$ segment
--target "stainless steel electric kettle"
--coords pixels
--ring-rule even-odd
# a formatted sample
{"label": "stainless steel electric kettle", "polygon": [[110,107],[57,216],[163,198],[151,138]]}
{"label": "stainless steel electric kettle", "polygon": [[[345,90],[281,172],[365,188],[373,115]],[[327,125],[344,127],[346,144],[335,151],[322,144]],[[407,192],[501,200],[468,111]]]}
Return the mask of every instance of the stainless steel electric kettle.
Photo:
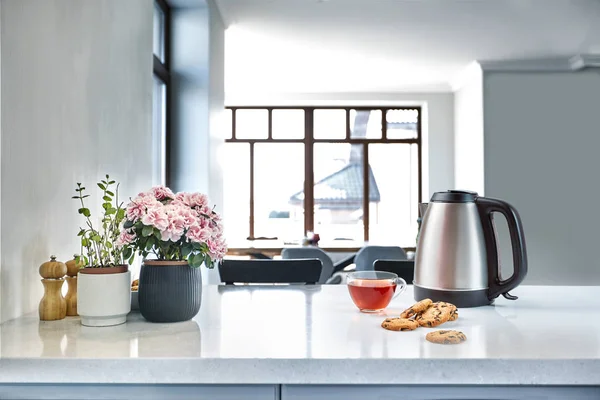
{"label": "stainless steel electric kettle", "polygon": [[[429,298],[435,301],[447,301],[459,307],[473,307],[490,304],[500,295],[512,300],[517,298],[507,293],[522,282],[527,273],[527,258],[525,241],[521,222],[518,212],[509,204],[500,200],[478,196],[476,192],[450,190],[445,192],[435,192],[426,209],[421,225],[415,258],[414,296],[416,300]],[[504,279],[500,276],[497,241],[493,220],[493,213],[503,214],[508,223],[512,247],[514,272],[511,277]]]}

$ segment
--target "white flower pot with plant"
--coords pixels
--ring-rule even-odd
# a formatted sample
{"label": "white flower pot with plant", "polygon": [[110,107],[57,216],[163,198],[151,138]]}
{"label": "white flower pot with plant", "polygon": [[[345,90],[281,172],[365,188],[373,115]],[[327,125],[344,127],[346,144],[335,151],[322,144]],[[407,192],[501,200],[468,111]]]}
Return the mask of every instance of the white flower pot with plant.
{"label": "white flower pot with plant", "polygon": [[[78,272],[78,285],[77,289],[78,309],[82,325],[91,326],[110,326],[124,323],[131,308],[131,274],[126,263],[127,258],[123,248],[119,245],[120,226],[125,217],[125,212],[118,200],[119,185],[106,174],[106,179],[97,184],[102,191],[102,207],[104,211],[98,226],[93,223],[90,210],[86,207],[84,200],[90,195],[84,194],[85,188],[78,182],[76,191],[77,195],[72,197],[80,202],[79,214],[84,215],[86,227],[80,229],[78,235],[81,241],[81,255],[76,258],[76,262],[85,266]],[[115,185],[115,193],[111,190]]]}
{"label": "white flower pot with plant", "polygon": [[[136,252],[145,258],[140,273],[138,295],[139,308],[143,317],[152,322],[172,322],[185,321],[194,317],[200,309],[202,289],[202,277],[199,267],[203,264],[208,268],[213,268],[214,262],[222,259],[227,250],[223,234],[220,216],[209,205],[209,201],[206,195],[199,193],[174,193],[166,187],[157,186],[135,198],[126,206],[126,216],[119,244],[123,246],[126,256]],[[146,259],[152,253],[154,260]]]}

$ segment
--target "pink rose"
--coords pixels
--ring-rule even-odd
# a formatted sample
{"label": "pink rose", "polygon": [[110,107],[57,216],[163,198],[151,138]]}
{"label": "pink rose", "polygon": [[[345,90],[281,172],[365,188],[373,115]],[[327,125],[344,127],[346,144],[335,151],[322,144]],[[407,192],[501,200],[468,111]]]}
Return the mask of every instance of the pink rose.
{"label": "pink rose", "polygon": [[175,200],[181,202],[187,206],[190,207],[190,202],[191,198],[190,194],[183,192],[178,192],[175,196]]}
{"label": "pink rose", "polygon": [[165,212],[162,207],[153,207],[148,209],[146,214],[141,219],[142,223],[147,226],[152,226],[162,231],[166,230],[169,225],[169,221]]}
{"label": "pink rose", "polygon": [[161,200],[173,199],[175,198],[175,194],[168,188],[164,186],[156,186],[151,189],[151,192],[156,200],[163,201]]}
{"label": "pink rose", "polygon": [[198,223],[191,226],[186,233],[186,237],[193,242],[200,243],[204,243],[208,241],[211,236],[211,233],[206,224],[203,227],[201,223]]}
{"label": "pink rose", "polygon": [[208,207],[209,202],[208,197],[207,195],[200,193],[194,193],[189,196],[189,202],[190,207],[198,207],[203,208]]}
{"label": "pink rose", "polygon": [[123,247],[123,246],[131,244],[131,243],[135,238],[135,234],[131,232],[128,231],[130,230],[122,230],[120,234],[119,238],[117,239],[115,244],[119,247]]}
{"label": "pink rose", "polygon": [[178,210],[178,216],[184,220],[185,222],[185,229],[189,228],[198,222],[198,218],[196,214],[190,209],[186,207],[180,207]]}
{"label": "pink rose", "polygon": [[161,240],[166,241],[170,240],[176,242],[180,240],[184,232],[184,226],[185,222],[183,218],[181,218],[177,215],[171,215],[168,226],[165,230],[161,230]]}
{"label": "pink rose", "polygon": [[135,223],[138,219],[142,218],[145,213],[147,207],[136,199],[135,199],[129,203],[126,209],[126,213],[127,219]]}

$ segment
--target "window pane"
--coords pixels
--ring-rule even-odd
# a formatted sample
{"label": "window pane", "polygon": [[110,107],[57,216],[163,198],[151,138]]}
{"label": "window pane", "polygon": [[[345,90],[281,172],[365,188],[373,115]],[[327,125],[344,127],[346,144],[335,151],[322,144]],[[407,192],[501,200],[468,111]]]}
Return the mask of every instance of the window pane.
{"label": "window pane", "polygon": [[305,135],[304,110],[272,110],[272,132],[273,138],[280,139],[303,139]]}
{"label": "window pane", "polygon": [[416,109],[396,109],[394,110],[388,110],[386,114],[387,132],[387,138],[392,139],[410,139],[418,137],[417,127],[417,123],[419,116],[419,111]]}
{"label": "window pane", "polygon": [[224,201],[223,208],[224,231],[228,240],[233,243],[247,238],[249,234],[249,224],[250,168],[250,146],[246,143],[225,143],[224,148],[223,177],[223,197]]}
{"label": "window pane", "polygon": [[153,83],[153,141],[153,185],[166,184],[166,87],[164,83],[155,76]]}
{"label": "window pane", "polygon": [[362,139],[366,138],[371,139],[379,139],[382,137],[381,110],[359,110],[359,111],[352,109],[350,112],[350,116],[351,138],[356,139]]}
{"label": "window pane", "polygon": [[346,110],[314,110],[314,139],[342,139],[346,138]]}
{"label": "window pane", "polygon": [[268,144],[255,144],[255,236],[276,237],[282,240],[298,240],[302,238],[304,227],[303,201],[304,169],[304,144],[298,143],[270,143]]}
{"label": "window pane", "polygon": [[[363,229],[363,171],[362,162],[363,156],[362,145],[353,145],[346,143],[317,143],[314,147],[314,231],[320,235],[321,239],[331,240],[340,239],[350,239],[360,241],[364,240]],[[375,191],[371,191],[371,196],[375,195]]]}
{"label": "window pane", "polygon": [[379,195],[378,201],[370,201],[369,236],[369,241],[377,244],[406,246],[411,247],[416,245],[418,195],[417,191],[418,183],[418,173],[417,144],[371,144],[369,148],[369,160],[373,173]]}
{"label": "window pane", "polygon": [[266,139],[268,136],[268,111],[265,109],[238,109],[236,112],[236,138],[245,139]]}
{"label": "window pane", "polygon": [[154,14],[153,21],[154,19],[153,30],[153,51],[156,56],[163,62],[165,61],[164,53],[165,31],[165,19],[163,11],[157,3],[154,3]]}

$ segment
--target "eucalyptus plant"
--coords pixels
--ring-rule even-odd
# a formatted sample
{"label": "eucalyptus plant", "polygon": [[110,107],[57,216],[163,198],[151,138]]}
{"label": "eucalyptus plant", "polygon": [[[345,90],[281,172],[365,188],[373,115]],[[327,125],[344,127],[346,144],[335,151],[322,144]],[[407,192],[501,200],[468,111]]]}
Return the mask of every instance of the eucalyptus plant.
{"label": "eucalyptus plant", "polygon": [[80,255],[76,257],[76,261],[87,267],[107,267],[125,264],[125,259],[122,248],[116,244],[120,234],[120,228],[125,216],[125,210],[119,202],[119,186],[107,173],[106,178],[97,183],[98,188],[102,191],[102,201],[103,214],[97,228],[92,219],[92,213],[85,203],[85,199],[91,196],[85,192],[86,188],[77,182],[76,195],[72,197],[80,202],[78,213],[84,217],[85,227],[80,228],[78,235],[81,243],[81,250]]}

